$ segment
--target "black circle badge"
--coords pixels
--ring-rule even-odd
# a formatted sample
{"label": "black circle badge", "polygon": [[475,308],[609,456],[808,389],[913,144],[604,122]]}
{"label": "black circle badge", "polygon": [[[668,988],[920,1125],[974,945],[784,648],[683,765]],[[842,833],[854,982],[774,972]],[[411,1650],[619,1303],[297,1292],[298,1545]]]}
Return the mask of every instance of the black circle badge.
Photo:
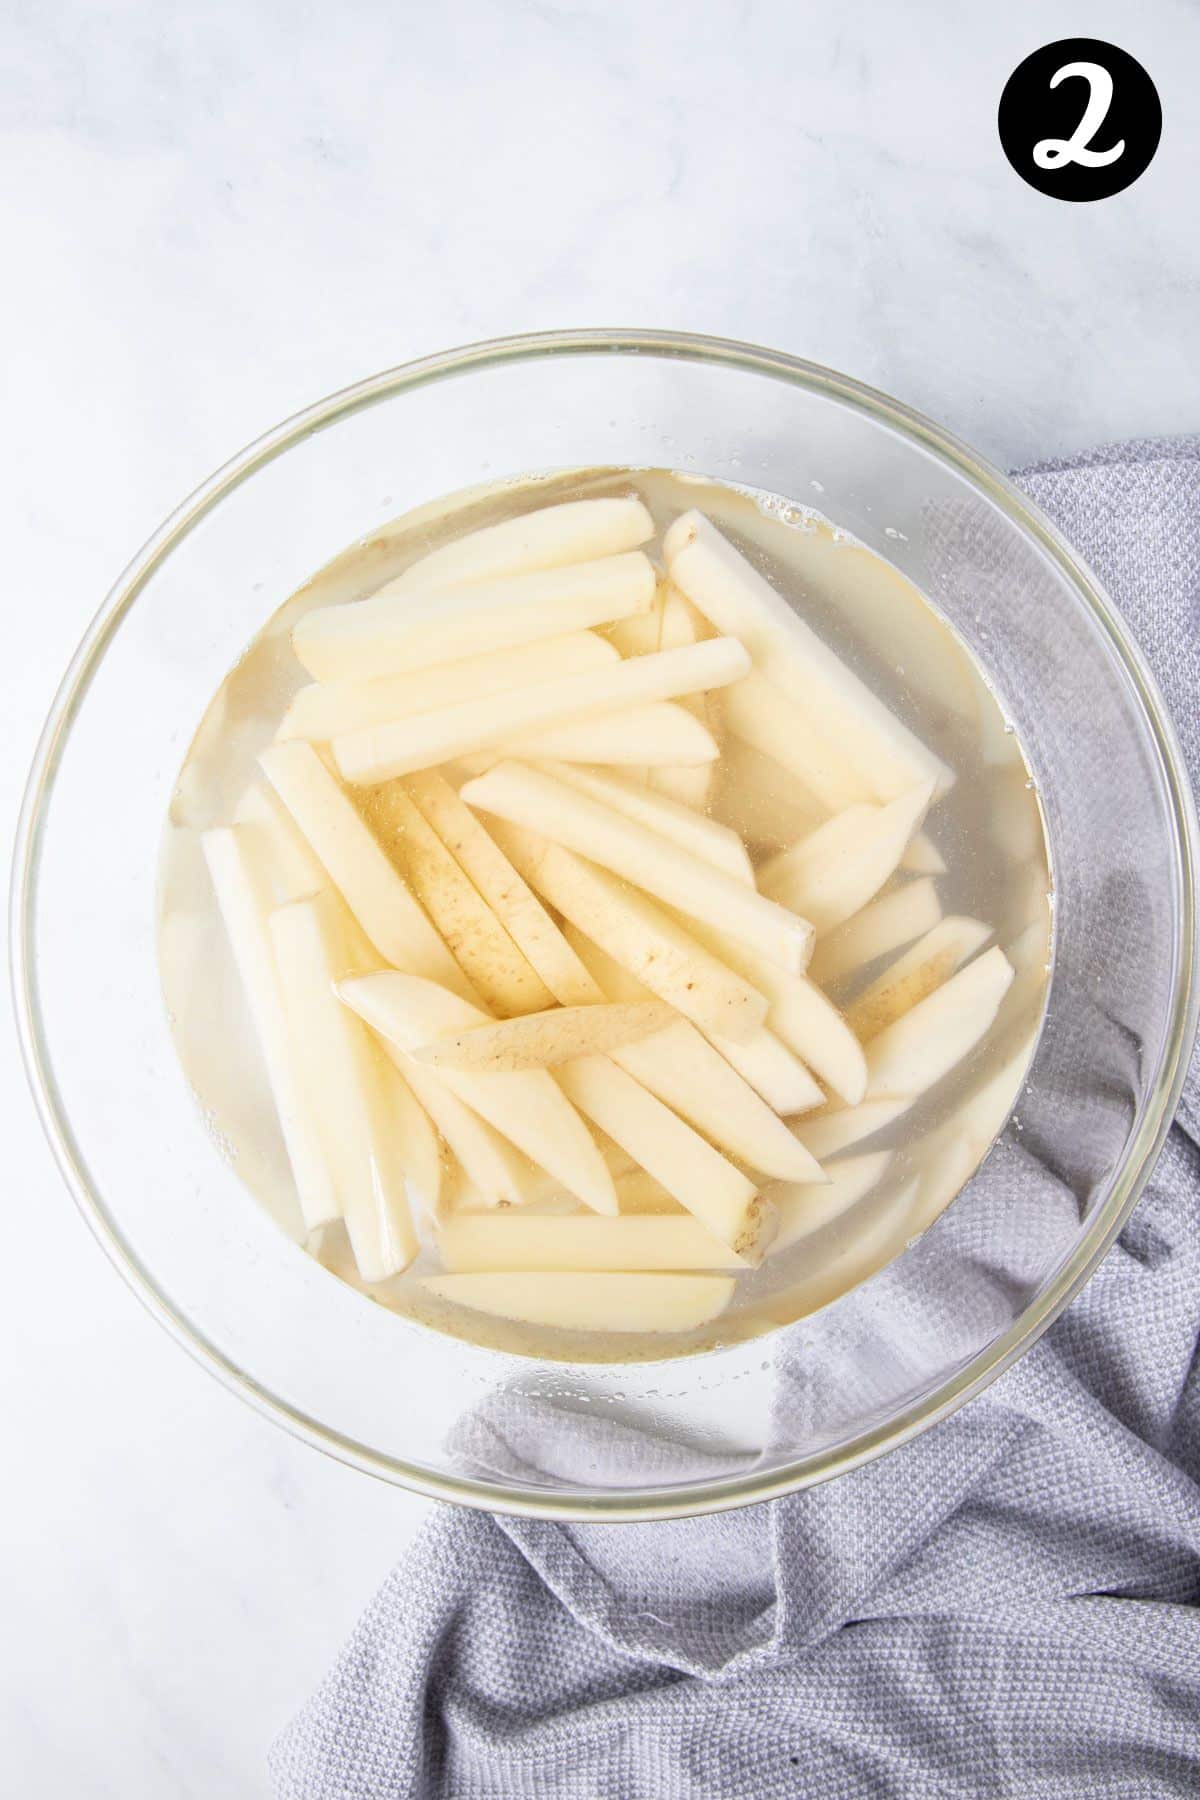
{"label": "black circle badge", "polygon": [[1162,116],[1158,93],[1147,71],[1135,58],[1113,44],[1089,38],[1067,38],[1043,46],[1020,63],[1007,82],[999,103],[998,130],[1006,157],[1023,180],[1043,194],[1065,201],[1080,202],[1107,198],[1125,189],[1145,171],[1155,154],[1161,134]]}

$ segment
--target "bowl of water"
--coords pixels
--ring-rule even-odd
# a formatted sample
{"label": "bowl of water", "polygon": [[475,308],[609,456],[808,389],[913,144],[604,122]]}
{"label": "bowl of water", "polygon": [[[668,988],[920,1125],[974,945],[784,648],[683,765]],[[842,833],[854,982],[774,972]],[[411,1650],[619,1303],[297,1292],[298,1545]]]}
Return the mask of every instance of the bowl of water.
{"label": "bowl of water", "polygon": [[[448,1500],[548,1516],[655,1517],[744,1505],[842,1472],[902,1441],[969,1398],[1034,1341],[1092,1271],[1134,1204],[1173,1114],[1195,1021],[1194,816],[1181,759],[1153,679],[1097,583],[1036,509],[971,451],[896,402],[829,371],[749,346],[676,335],[590,331],[480,345],[375,376],[283,423],[223,468],[161,527],[108,597],[64,681],[30,778],[13,893],[16,994],[30,1078],[57,1158],[84,1216],[131,1285],[184,1346],[269,1417],[357,1467]],[[819,914],[801,972],[866,1044],[869,1089],[783,997],[733,1045],[703,1011],[670,1040],[680,1058],[621,1049],[638,1082],[767,1201],[776,1249],[659,1280],[683,1324],[667,1336],[610,1273],[570,1291],[560,1273],[535,1283],[533,1309],[479,1259],[503,1229],[460,1168],[449,1278],[436,1260],[362,1276],[339,1228],[308,1231],[282,1136],[261,1126],[268,1093],[204,871],[203,836],[234,821],[265,748],[283,730],[287,758],[326,765],[294,722],[346,697],[330,685],[305,699],[295,626],[404,584],[445,639],[458,591],[422,593],[421,567],[526,515],[599,501],[645,510],[644,543],[616,552],[654,563],[659,624],[600,610],[551,672],[582,700],[636,668],[637,740],[598,711],[520,731],[480,723],[491,700],[445,708],[457,773],[443,803],[510,810],[498,833],[562,800],[578,831],[618,804],[651,821],[679,819],[702,851],[745,856],[749,883]],[[783,704],[736,602],[678,547],[693,515],[780,597],[894,728]],[[920,1039],[888,1039],[930,984],[931,931],[946,973],[1005,965],[985,1031],[974,1031],[948,1079],[919,1080]],[[668,1155],[641,1166],[622,1109],[590,1119],[634,1239],[683,1243],[690,1193]],[[928,811],[911,817],[897,868],[868,905],[828,871],[870,820],[906,804],[910,744],[928,756]],[[811,1066],[813,1094],[757,1167],[737,1110],[707,1101],[713,1044],[786,1112]],[[650,686],[666,616],[700,621],[692,648],[729,688],[680,717],[680,687]],[[626,1012],[665,1003],[608,975],[561,869],[540,879],[549,915]],[[537,1192],[522,1228],[544,1267],[592,1229],[557,1192]],[[411,734],[371,745],[370,779],[424,769]],[[729,921],[705,890],[685,921],[720,953]],[[816,1158],[832,1180],[816,1207],[791,1156]],[[622,1331],[588,1332],[581,1310],[618,1303]],[[688,1305],[721,1289],[720,1318],[690,1318]],[[741,938],[737,980],[753,989],[755,947]],[[505,1295],[498,1313],[477,1310],[480,1279]],[[487,644],[462,642],[453,683]],[[815,723],[837,766],[804,745]],[[365,672],[413,685],[400,663]],[[496,655],[542,658],[508,639]],[[745,930],[775,929],[766,905]]]}

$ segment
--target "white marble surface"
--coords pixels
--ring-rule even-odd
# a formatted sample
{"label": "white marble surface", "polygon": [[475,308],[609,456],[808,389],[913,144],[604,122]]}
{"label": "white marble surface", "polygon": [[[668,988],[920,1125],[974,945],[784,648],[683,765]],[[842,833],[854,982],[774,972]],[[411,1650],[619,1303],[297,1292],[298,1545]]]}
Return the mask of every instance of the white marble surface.
{"label": "white marble surface", "polygon": [[[831,363],[909,399],[1009,463],[1125,434],[1195,430],[1200,422],[1200,239],[1194,227],[1200,136],[1192,83],[1200,63],[1200,16],[1189,0],[1098,1],[1085,9],[1040,0],[966,9],[952,0],[820,8],[772,0],[614,0],[303,9],[268,3],[61,0],[9,11],[0,33],[9,265],[3,289],[6,656],[0,660],[1,794],[7,838],[35,732],[66,657],[117,569],[178,498],[243,441],[299,405],[368,371],[473,337],[566,324],[649,323],[748,337]],[[0,1494],[0,1757],[5,1791],[29,1800],[264,1795],[264,1746],[307,1691],[424,1513],[423,1503],[342,1469],[261,1422],[188,1361],[139,1310],[75,1217],[38,1135],[6,1028],[0,1056],[9,1194],[0,1282],[0,1353],[9,1454]],[[999,91],[1015,63],[1039,43],[1076,31],[1110,37],[1143,59],[1160,88],[1166,124],[1158,160],[1129,193],[1093,206],[1062,206],[1023,187],[1001,156],[993,123]]]}

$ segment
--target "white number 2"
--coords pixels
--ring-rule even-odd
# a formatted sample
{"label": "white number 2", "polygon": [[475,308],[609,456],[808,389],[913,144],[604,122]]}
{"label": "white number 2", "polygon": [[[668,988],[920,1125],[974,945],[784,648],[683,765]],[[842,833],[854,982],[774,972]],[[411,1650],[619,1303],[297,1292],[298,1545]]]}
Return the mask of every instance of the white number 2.
{"label": "white number 2", "polygon": [[1089,98],[1083,115],[1070,139],[1045,138],[1033,148],[1033,160],[1038,167],[1051,171],[1074,162],[1087,167],[1101,167],[1115,162],[1125,151],[1124,138],[1106,151],[1094,151],[1088,146],[1107,118],[1113,95],[1113,79],[1107,68],[1095,62],[1077,61],[1060,67],[1049,82],[1052,90],[1071,76],[1082,76],[1089,83]]}

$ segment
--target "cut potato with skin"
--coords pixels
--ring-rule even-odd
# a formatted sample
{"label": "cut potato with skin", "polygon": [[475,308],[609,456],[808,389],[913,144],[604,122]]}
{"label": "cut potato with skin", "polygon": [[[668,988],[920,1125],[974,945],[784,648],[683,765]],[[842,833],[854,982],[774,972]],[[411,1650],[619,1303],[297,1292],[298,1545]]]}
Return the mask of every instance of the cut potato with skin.
{"label": "cut potato with skin", "polygon": [[827,815],[827,810],[798,779],[778,761],[737,736],[728,735],[723,742],[712,803],[713,817],[734,831],[744,841],[769,851],[786,848],[816,828]]}
{"label": "cut potato with skin", "polygon": [[767,998],[768,1010],[766,1023],[801,1060],[846,1103],[855,1105],[865,1092],[867,1076],[864,1050],[840,1013],[815,984],[803,975],[789,972],[717,929],[697,926],[696,933],[705,945]]}
{"label": "cut potato with skin", "polygon": [[943,985],[879,1033],[867,1047],[869,1099],[886,1099],[923,1094],[971,1052],[986,1033],[1013,978],[1013,967],[998,947],[987,951],[949,978]]}
{"label": "cut potato with skin", "polygon": [[[546,1069],[487,1074],[443,1067],[436,1072],[440,1081],[587,1205],[600,1212],[617,1213],[616,1193],[604,1160],[582,1120]],[[488,1023],[487,1014],[433,983],[391,970],[340,983],[339,995],[375,1029],[410,1055],[433,1038]]]}
{"label": "cut potato with skin", "polygon": [[837,743],[872,789],[872,798],[888,802],[915,785],[933,780],[940,794],[953,785],[953,772],[909,731],[876,696],[809,627],[767,581],[702,514],[692,511],[677,518],[666,534],[663,545],[670,578],[718,630],[741,638],[757,665],[809,712],[822,735]]}
{"label": "cut potato with skin", "polygon": [[913,836],[900,859],[898,867],[906,872],[935,876],[947,873],[947,864],[936,846],[926,832],[918,832]]}
{"label": "cut potato with skin", "polygon": [[756,668],[749,676],[723,692],[722,713],[727,730],[755,750],[783,766],[825,812],[833,813],[874,798],[872,788],[841,755],[836,738],[830,740],[814,726],[804,709]]}
{"label": "cut potato with skin", "polygon": [[281,904],[323,891],[328,885],[325,871],[285,806],[268,782],[255,776],[246,787],[234,811],[234,824],[247,828],[260,846],[269,868],[270,884],[276,903]]}
{"label": "cut potato with skin", "polygon": [[952,916],[941,921],[883,971],[846,1009],[846,1020],[864,1045],[878,1036],[880,1032],[938,989],[950,976],[980,950],[992,936],[991,928],[979,921],[961,916]]}
{"label": "cut potato with skin", "polygon": [[749,886],[755,885],[755,875],[745,846],[733,831],[715,821],[637,783],[594,770],[554,766],[547,771],[560,780],[643,825]]}
{"label": "cut potato with skin", "polygon": [[929,783],[882,807],[856,806],[830,820],[790,849],[771,859],[759,873],[761,890],[811,921],[817,933],[829,932],[861,910],[894,873],[902,854],[933,798],[933,783]]}
{"label": "cut potato with skin", "polygon": [[297,692],[275,734],[278,742],[298,738],[325,743],[345,733],[509,689],[611,665],[619,660],[614,646],[596,634],[584,631],[545,639],[435,667],[374,680],[308,685]]}
{"label": "cut potato with skin", "polygon": [[676,701],[663,701],[558,723],[537,731],[518,734],[493,746],[490,763],[510,757],[654,770],[665,764],[672,769],[683,765],[708,779],[719,752],[716,739],[704,723]]}
{"label": "cut potato with skin", "polygon": [[409,888],[347,794],[309,743],[298,741],[268,747],[260,756],[261,766],[382,960],[397,967],[439,982],[466,999],[475,998],[471,985]]}
{"label": "cut potato with skin", "polygon": [[690,917],[703,920],[752,945],[785,968],[802,969],[810,955],[813,933],[807,922],[673,843],[539,770],[517,763],[504,763],[465,784],[461,797],[470,805],[530,829],[608,869]]}
{"label": "cut potato with skin", "polygon": [[626,1004],[605,1004],[559,1008],[471,1028],[424,1045],[412,1053],[430,1067],[472,1069],[482,1072],[510,1072],[556,1065],[579,1055],[606,1052],[663,1028],[675,1018],[674,1010],[659,1000]]}
{"label": "cut potato with skin", "polygon": [[441,1299],[518,1322],[568,1330],[643,1333],[678,1332],[696,1329],[716,1319],[729,1303],[735,1283],[731,1276],[658,1273],[551,1273],[535,1272],[461,1274],[423,1278],[422,1286]]}
{"label": "cut potato with skin", "polygon": [[355,1261],[363,1281],[378,1283],[404,1270],[414,1258],[419,1247],[408,1204],[406,1170],[400,1147],[391,1090],[379,1051],[362,1022],[338,1002],[335,984],[346,973],[347,953],[338,905],[329,894],[290,903],[270,914],[270,930],[292,1041],[299,1047],[303,1088],[331,1167]]}
{"label": "cut potato with skin", "polygon": [[[555,844],[540,843],[533,833],[513,828],[501,831],[501,842],[532,884],[573,924],[655,995],[706,1029],[716,1029],[733,1038],[749,1036],[763,1021],[768,1006],[762,996],[711,954],[663,909],[607,872]],[[579,945],[567,934],[573,950],[580,957]]]}
{"label": "cut potato with skin", "polygon": [[667,651],[519,688],[510,689],[348,733],[333,740],[333,754],[344,779],[358,785],[370,785],[566,721],[571,726],[591,715],[611,713],[735,681],[750,667],[747,653],[736,640],[718,638],[678,650]]}
{"label": "cut potato with skin", "polygon": [[831,1162],[827,1167],[828,1181],[824,1186],[788,1183],[773,1183],[764,1191],[778,1210],[779,1226],[767,1252],[768,1256],[775,1256],[839,1217],[878,1185],[893,1160],[893,1152],[881,1151]]}
{"label": "cut potato with skin", "polygon": [[310,611],[297,621],[292,640],[296,656],[318,683],[371,680],[481,655],[609,623],[650,607],[657,587],[654,568],[640,550],[564,568],[513,576],[457,590],[430,594],[383,592],[364,600]]}
{"label": "cut potato with skin", "polygon": [[901,949],[934,928],[942,919],[942,906],[933,879],[923,878],[906,884],[875,899],[833,931],[818,940],[809,971],[811,978],[824,986],[845,978],[882,956]]}
{"label": "cut potato with skin", "polygon": [[430,591],[594,560],[638,548],[654,535],[653,520],[642,501],[633,496],[560,502],[471,532],[425,555],[387,585],[390,592]]}
{"label": "cut potato with skin", "polygon": [[760,1198],[753,1183],[676,1114],[606,1056],[580,1058],[563,1066],[561,1077],[565,1091],[580,1111],[606,1132],[712,1233],[749,1261],[757,1262],[775,1227],[775,1214]]}
{"label": "cut potato with skin", "polygon": [[448,1272],[541,1270],[650,1271],[691,1270],[740,1270],[749,1265],[688,1215],[603,1218],[596,1215],[552,1218],[492,1214],[448,1220],[439,1234],[438,1247]]}
{"label": "cut potato with skin", "polygon": [[293,1041],[269,929],[269,917],[273,902],[267,859],[250,833],[253,828],[246,824],[212,829],[202,834],[201,843],[262,1056],[306,1230],[311,1231],[341,1216],[341,1201],[332,1168],[304,1089],[298,1046]]}
{"label": "cut potato with skin", "polygon": [[556,924],[504,851],[443,775],[433,770],[409,777],[406,785],[413,799],[559,1004],[565,1006],[589,1005],[603,998],[598,988]]}
{"label": "cut potato with skin", "polygon": [[362,807],[376,835],[389,850],[469,981],[488,1008],[506,1015],[538,1012],[551,1005],[553,997],[422,813],[402,782],[394,781],[368,791]]}
{"label": "cut potato with skin", "polygon": [[[803,1112],[823,1103],[825,1095],[806,1068],[770,1029],[761,1026],[740,1042],[720,1033],[705,1031],[704,1036],[720,1055],[767,1104],[772,1111],[782,1117]],[[566,927],[569,940],[610,1000],[632,1004],[648,999],[649,991],[625,968],[573,926]]]}
{"label": "cut potato with skin", "polygon": [[833,1108],[812,1118],[798,1121],[792,1128],[799,1139],[824,1166],[829,1158],[867,1139],[890,1125],[913,1105],[913,1096],[892,1099],[866,1099],[856,1105]]}

